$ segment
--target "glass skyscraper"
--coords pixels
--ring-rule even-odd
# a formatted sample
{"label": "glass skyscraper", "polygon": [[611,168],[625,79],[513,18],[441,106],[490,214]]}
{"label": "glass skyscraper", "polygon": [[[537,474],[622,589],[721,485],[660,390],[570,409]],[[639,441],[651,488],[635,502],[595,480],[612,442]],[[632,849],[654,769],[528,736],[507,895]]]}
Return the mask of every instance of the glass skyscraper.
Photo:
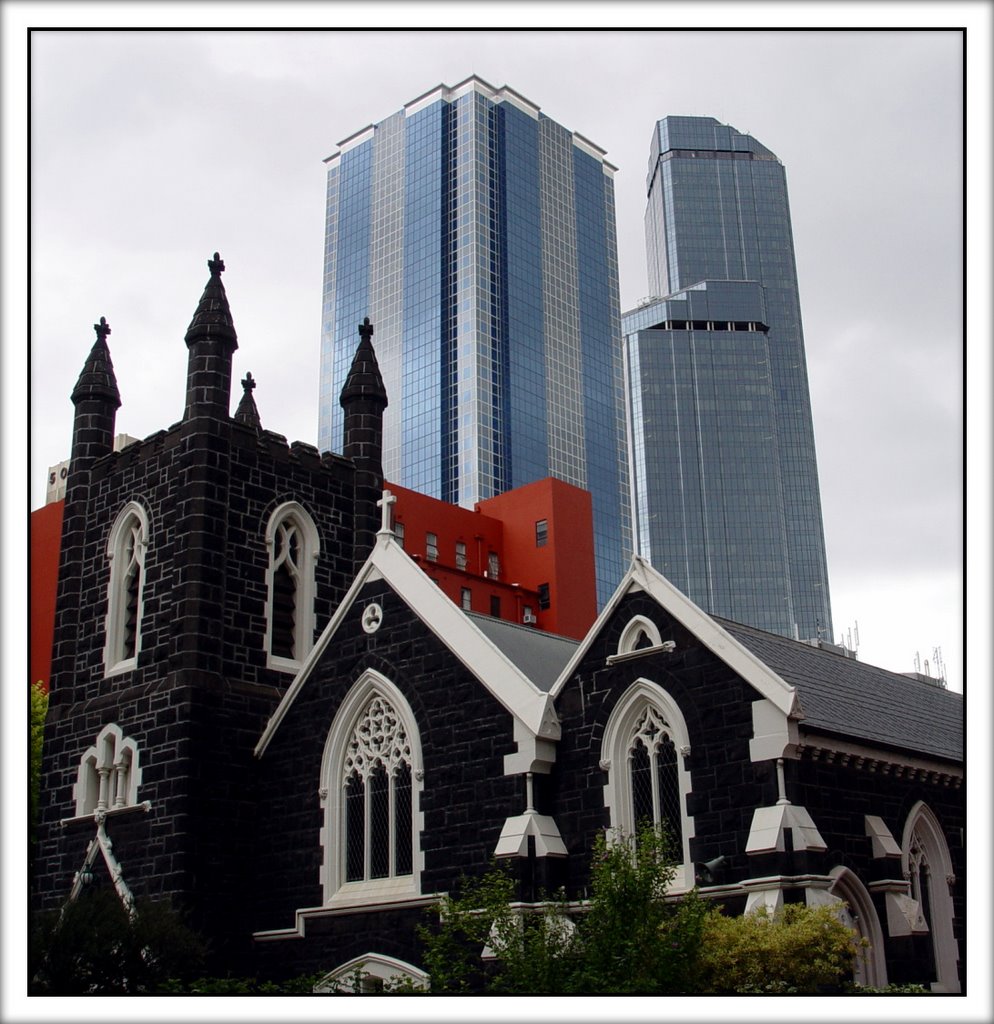
{"label": "glass skyscraper", "polygon": [[706,611],[799,639],[833,638],[820,496],[785,171],[777,157],[755,139],[709,117],[670,117],[658,121],[653,135],[647,181],[646,241],[651,297],[623,317],[632,447],[634,520],[637,550]]}
{"label": "glass skyscraper", "polygon": [[341,417],[337,401],[354,352],[356,325],[367,315],[375,326],[374,343],[389,399],[384,422],[384,474],[389,481],[464,506],[551,475],[592,493],[598,594],[602,603],[620,580],[632,551],[612,165],[600,148],[544,115],[536,105],[507,87],[497,89],[474,77],[454,87],[438,86],[386,119],[347,138],[328,160],[319,425],[320,448],[341,451]]}

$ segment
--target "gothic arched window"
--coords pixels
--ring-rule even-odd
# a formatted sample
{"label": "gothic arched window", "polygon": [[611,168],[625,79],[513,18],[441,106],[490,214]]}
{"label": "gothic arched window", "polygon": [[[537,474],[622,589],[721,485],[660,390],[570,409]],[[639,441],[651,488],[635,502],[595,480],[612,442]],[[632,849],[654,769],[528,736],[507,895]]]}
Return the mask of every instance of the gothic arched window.
{"label": "gothic arched window", "polygon": [[953,930],[953,909],[951,889],[955,882],[949,849],[939,819],[925,803],[919,802],[911,811],[905,825],[902,841],[902,866],[910,885],[910,896],[918,903],[928,929],[928,947],[932,976],[929,980],[935,992],[960,992],[960,985],[957,967],[958,947]]}
{"label": "gothic arched window", "polygon": [[643,823],[663,825],[672,839],[678,868],[675,884],[676,888],[691,888],[694,883],[693,865],[689,856],[689,841],[694,834],[693,819],[686,811],[686,801],[691,789],[690,773],[685,766],[684,755],[689,752],[687,727],[677,703],[657,684],[643,679],[633,684],[618,701],[605,726],[601,765],[608,775],[604,796],[612,826],[633,835]]}
{"label": "gothic arched window", "polygon": [[328,739],[322,771],[322,794],[326,816],[324,874],[326,900],[360,898],[375,893],[387,898],[417,893],[420,861],[417,838],[420,831],[419,794],[421,786],[420,747],[416,726],[409,706],[400,692],[379,674],[368,670],[351,690],[336,717]]}
{"label": "gothic arched window", "polygon": [[628,752],[633,824],[636,829],[644,823],[664,824],[678,849],[682,846],[682,818],[680,809],[679,771],[676,748],[670,734],[671,730],[657,708],[647,703],[632,726]]}
{"label": "gothic arched window", "polygon": [[314,631],[315,566],[320,548],[318,533],[311,518],[303,507],[295,502],[288,502],[277,508],[270,518],[266,532],[266,541],[269,558],[267,581],[268,588],[266,646],[270,667],[292,671],[297,671],[313,645]]}
{"label": "gothic arched window", "polygon": [[107,555],[110,566],[104,654],[105,671],[107,675],[134,669],[141,647],[141,632],[145,570],[145,557],[149,539],[148,519],[144,508],[136,502],[129,502],[118,516],[110,532],[107,548]]}
{"label": "gothic arched window", "polygon": [[81,757],[76,784],[73,792],[76,816],[88,815],[98,811],[109,811],[137,804],[137,791],[140,779],[138,747],[134,740],[124,736],[119,726],[111,722],[102,729],[95,742]]}

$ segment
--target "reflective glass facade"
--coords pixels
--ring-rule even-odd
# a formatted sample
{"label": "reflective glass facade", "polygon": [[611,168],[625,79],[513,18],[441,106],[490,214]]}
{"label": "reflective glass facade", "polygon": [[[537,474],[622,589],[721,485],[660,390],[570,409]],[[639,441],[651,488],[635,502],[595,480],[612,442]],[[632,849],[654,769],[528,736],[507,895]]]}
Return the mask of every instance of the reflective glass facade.
{"label": "reflective glass facade", "polygon": [[657,123],[650,152],[646,228],[649,285],[655,297],[623,317],[632,429],[634,519],[638,551],[706,611],[788,636],[833,638],[817,469],[794,254],[784,168],[774,154],[754,139],[708,117],[668,117]]}
{"label": "reflective glass facade", "polygon": [[384,476],[413,490],[464,506],[551,475],[592,492],[599,600],[604,601],[619,581],[632,551],[612,168],[596,146],[562,127],[514,91],[471,79],[453,88],[440,86],[380,123],[344,141],[329,160],[320,385],[319,443],[323,450],[342,450],[339,396],[354,351],[356,325],[367,315],[375,326],[374,342],[389,398],[384,425]]}

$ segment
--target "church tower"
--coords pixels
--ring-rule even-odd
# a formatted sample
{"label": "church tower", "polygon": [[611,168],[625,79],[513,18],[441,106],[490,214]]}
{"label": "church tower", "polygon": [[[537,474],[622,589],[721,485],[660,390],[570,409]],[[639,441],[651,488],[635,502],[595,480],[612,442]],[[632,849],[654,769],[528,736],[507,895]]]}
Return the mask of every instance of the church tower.
{"label": "church tower", "polygon": [[185,335],[188,365],[182,420],[114,453],[115,416],[122,403],[107,341],[111,329],[103,317],[95,327],[97,337],[71,396],[76,409],[64,521],[49,717],[46,729],[34,892],[37,907],[50,909],[84,896],[82,878],[115,890],[125,903],[163,899],[194,912],[190,922],[214,943],[218,969],[237,964],[250,938],[239,922],[254,884],[251,850],[255,823],[253,746],[351,582],[356,558],[365,559],[378,523],[382,410],[387,402],[371,345],[372,326],[359,339],[354,390],[343,398],[354,458],[339,457],[264,429],[253,395],[257,382],[247,373],[236,415],[229,412],[237,336],[221,277],[225,265],[216,252],[208,263],[209,277]]}

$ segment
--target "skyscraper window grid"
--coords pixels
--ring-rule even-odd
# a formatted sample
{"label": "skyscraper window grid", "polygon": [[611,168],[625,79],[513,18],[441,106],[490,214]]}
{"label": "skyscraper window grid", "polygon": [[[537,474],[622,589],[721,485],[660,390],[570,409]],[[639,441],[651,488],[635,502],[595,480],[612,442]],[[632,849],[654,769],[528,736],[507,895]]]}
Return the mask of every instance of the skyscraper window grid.
{"label": "skyscraper window grid", "polygon": [[[335,450],[341,446],[337,417],[326,410],[347,370],[354,325],[368,314],[376,327],[375,342],[390,401],[385,418],[384,470],[388,479],[463,506],[550,474],[592,490],[599,597],[604,601],[622,575],[633,547],[628,505],[627,460],[611,168],[596,147],[562,127],[518,94],[472,79],[454,88],[438,87],[382,122],[348,138],[328,161],[329,179],[319,445]],[[403,181],[403,197],[396,197],[393,183]]]}
{"label": "skyscraper window grid", "polygon": [[[668,117],[657,123],[650,156],[645,234],[651,287],[659,300],[625,316],[632,375],[646,402],[672,386],[674,403],[684,386],[679,432],[664,410],[642,409],[657,434],[639,439],[636,456],[646,461],[645,473],[636,468],[635,517],[640,526],[640,543],[656,565],[709,611],[793,636],[833,638],[814,441],[784,167],[773,153],[752,138],[710,118]],[[651,474],[667,466],[671,484],[680,479],[681,508],[668,507],[677,520],[672,522],[662,507],[673,495],[652,496]],[[647,382],[646,368],[652,348],[671,345],[666,367],[657,359]],[[690,348],[685,337],[666,326],[691,327]],[[716,504],[723,510],[724,525],[711,521]],[[756,282],[761,292],[752,295],[744,283]],[[689,387],[678,383],[690,372]]]}

